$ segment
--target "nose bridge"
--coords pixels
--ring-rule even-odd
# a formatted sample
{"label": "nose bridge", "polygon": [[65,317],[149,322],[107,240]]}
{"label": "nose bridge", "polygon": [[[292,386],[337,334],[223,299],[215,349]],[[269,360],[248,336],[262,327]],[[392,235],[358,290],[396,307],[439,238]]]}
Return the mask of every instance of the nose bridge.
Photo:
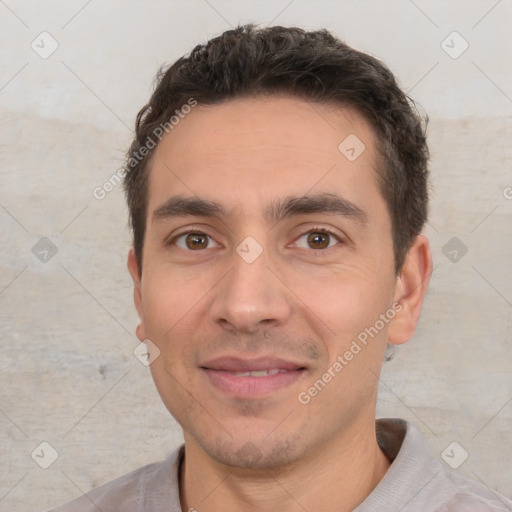
{"label": "nose bridge", "polygon": [[269,268],[271,261],[267,252],[255,240],[248,237],[233,252],[231,260],[231,270],[224,279],[215,296],[211,311],[212,320],[231,330],[250,332],[256,330],[263,325],[283,323],[290,314],[290,305],[285,287]]}

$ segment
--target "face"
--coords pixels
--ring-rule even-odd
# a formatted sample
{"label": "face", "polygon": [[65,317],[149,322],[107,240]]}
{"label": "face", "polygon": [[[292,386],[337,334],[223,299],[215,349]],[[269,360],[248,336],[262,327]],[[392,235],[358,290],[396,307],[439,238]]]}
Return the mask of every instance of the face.
{"label": "face", "polygon": [[395,274],[390,215],[377,186],[375,136],[369,125],[356,112],[338,105],[314,104],[288,97],[236,99],[217,106],[197,106],[160,143],[153,157],[149,178],[148,213],[141,275],[132,251],[128,262],[135,284],[135,301],[141,322],[136,333],[141,340],[149,339],[161,351],[150,367],[162,401],[184,429],[185,441],[219,462],[237,466],[269,468],[293,462],[329,446],[364,424],[373,424],[378,376],[390,330],[400,322],[400,306],[392,308],[404,288]]}

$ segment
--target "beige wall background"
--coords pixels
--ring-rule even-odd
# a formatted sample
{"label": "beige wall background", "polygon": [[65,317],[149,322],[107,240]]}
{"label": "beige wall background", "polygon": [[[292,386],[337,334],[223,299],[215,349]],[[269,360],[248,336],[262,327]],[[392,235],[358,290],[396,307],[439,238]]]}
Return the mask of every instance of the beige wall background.
{"label": "beige wall background", "polygon": [[136,319],[125,260],[130,240],[121,186],[115,186],[101,201],[92,195],[123,163],[136,113],[150,95],[153,77],[161,63],[173,61],[197,44],[239,23],[297,25],[306,28],[327,27],[349,43],[384,60],[429,115],[433,189],[430,221],[426,231],[432,243],[435,268],[419,328],[414,340],[399,349],[383,369],[378,407],[379,416],[408,418],[420,428],[439,462],[512,497],[512,269],[512,148],[511,2],[507,0],[451,1],[438,0],[350,1],[245,1],[211,0],[173,1],[27,1],[7,0],[0,2],[1,249],[0,254],[0,511],[39,511],[72,498],[141,465],[162,459],[181,441],[181,430],[160,402],[147,368],[134,356]]}

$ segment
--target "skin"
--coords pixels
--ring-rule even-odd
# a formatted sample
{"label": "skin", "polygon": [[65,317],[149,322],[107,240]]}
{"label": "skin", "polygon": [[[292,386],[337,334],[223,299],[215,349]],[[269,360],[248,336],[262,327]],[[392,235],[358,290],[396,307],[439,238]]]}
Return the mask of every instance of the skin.
{"label": "skin", "polygon": [[[376,443],[375,414],[378,379],[387,343],[404,344],[414,333],[432,267],[428,240],[422,235],[416,237],[399,275],[395,274],[390,214],[377,186],[375,136],[371,127],[356,111],[336,105],[312,104],[293,97],[243,98],[208,107],[198,105],[161,142],[155,151],[150,168],[147,228],[143,253],[143,266],[140,270],[132,249],[127,263],[134,282],[134,300],[141,321],[136,334],[141,341],[148,339],[161,350],[150,369],[162,401],[184,429],[186,452],[180,475],[180,497],[183,510],[216,511],[255,511],[352,510],[370,494],[391,464]],[[272,356],[301,363],[306,369],[295,382],[264,396],[235,398],[213,386],[200,365],[217,356],[249,357]],[[276,222],[264,216],[269,204],[288,196],[318,195],[335,193],[364,211],[366,220],[329,211],[294,215]],[[314,384],[347,351],[359,334],[374,323],[397,303],[401,311],[306,405],[296,398]],[[231,216],[156,217],[152,214],[172,196],[217,201]],[[355,161],[349,161],[337,147],[350,134],[355,134],[367,147]],[[250,235],[264,251],[250,264],[235,249]],[[195,236],[175,238],[185,231],[210,235],[187,245]],[[334,236],[313,235],[321,228],[334,231]]]}

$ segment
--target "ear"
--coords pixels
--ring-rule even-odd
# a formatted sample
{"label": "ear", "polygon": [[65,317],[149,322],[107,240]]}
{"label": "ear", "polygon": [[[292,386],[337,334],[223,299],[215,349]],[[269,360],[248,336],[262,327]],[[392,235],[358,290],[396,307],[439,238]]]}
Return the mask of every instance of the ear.
{"label": "ear", "polygon": [[134,249],[130,249],[128,256],[127,266],[134,284],[134,302],[140,321],[139,325],[137,326],[136,333],[139,340],[142,341],[146,339],[145,330],[141,286],[141,273]]}
{"label": "ear", "polygon": [[397,308],[397,314],[390,323],[388,334],[388,342],[397,345],[402,344],[410,340],[414,335],[432,271],[432,259],[428,238],[423,235],[418,235],[408,252],[396,283],[394,302],[399,304],[401,308]]}

